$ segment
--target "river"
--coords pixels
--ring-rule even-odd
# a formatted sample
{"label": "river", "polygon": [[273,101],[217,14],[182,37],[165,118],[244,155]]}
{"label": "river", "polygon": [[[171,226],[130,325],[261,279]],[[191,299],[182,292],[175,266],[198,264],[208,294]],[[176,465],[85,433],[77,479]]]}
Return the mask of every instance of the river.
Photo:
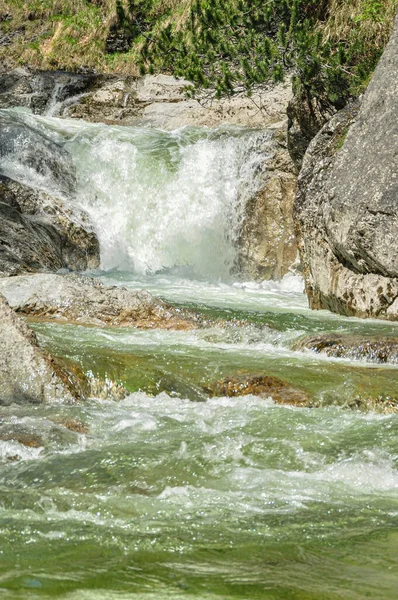
{"label": "river", "polygon": [[[88,211],[101,243],[101,269],[91,274],[109,284],[147,290],[177,306],[191,308],[220,323],[197,331],[169,331],[34,324],[40,343],[55,354],[72,359],[94,375],[124,382],[131,395],[118,402],[93,398],[85,404],[1,407],[0,427],[15,427],[40,436],[42,443],[31,448],[12,440],[0,442],[0,592],[5,599],[64,598],[68,600],[189,600],[361,600],[367,598],[396,600],[398,589],[398,415],[350,410],[348,406],[357,395],[398,394],[397,365],[333,358],[293,349],[294,342],[306,333],[330,331],[398,336],[398,324],[349,318],[308,310],[301,279],[292,272],[279,282],[253,283],[231,273],[236,260],[236,245],[248,195],[256,192],[269,142],[269,133],[234,128],[213,130],[187,128],[174,132],[89,124],[21,113],[31,126],[39,128],[70,151],[77,169],[78,195],[69,204]],[[251,396],[236,398],[208,398],[203,390],[210,382],[241,373],[272,374],[308,391],[320,408],[302,409],[274,404],[272,400]],[[17,158],[8,168],[11,175],[50,190],[51,185],[19,167]],[[69,421],[83,424],[82,432],[69,431],[62,424]]]}

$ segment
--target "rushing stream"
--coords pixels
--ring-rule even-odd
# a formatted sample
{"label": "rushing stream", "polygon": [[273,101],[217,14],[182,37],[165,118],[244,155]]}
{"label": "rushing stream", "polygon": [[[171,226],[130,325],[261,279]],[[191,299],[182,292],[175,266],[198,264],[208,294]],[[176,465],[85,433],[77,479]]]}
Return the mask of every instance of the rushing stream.
{"label": "rushing stream", "polygon": [[[88,211],[101,241],[101,271],[93,274],[109,284],[148,290],[178,306],[193,308],[221,324],[196,331],[171,331],[99,328],[39,323],[34,326],[42,345],[58,355],[73,359],[93,375],[122,381],[131,394],[120,402],[94,399],[78,406],[1,407],[0,430],[17,430],[39,441],[26,446],[14,440],[0,441],[0,596],[15,600],[60,597],[70,600],[184,599],[213,600],[328,600],[397,599],[398,589],[398,416],[344,409],[357,395],[398,394],[398,365],[326,357],[293,349],[294,342],[306,333],[330,331],[398,336],[398,324],[345,318],[308,310],[300,279],[290,274],[280,282],[248,283],[229,275],[236,259],[236,244],[247,198],[260,186],[270,133],[235,129],[185,129],[173,132],[94,125],[22,113],[29,123],[65,145],[77,165],[78,195],[71,203]],[[210,382],[241,373],[272,374],[310,392],[321,408],[303,409],[275,405],[272,400],[254,397],[208,399],[203,389]],[[22,179],[35,176],[18,168],[17,158],[9,173]],[[66,423],[79,423],[80,433],[64,427]]]}

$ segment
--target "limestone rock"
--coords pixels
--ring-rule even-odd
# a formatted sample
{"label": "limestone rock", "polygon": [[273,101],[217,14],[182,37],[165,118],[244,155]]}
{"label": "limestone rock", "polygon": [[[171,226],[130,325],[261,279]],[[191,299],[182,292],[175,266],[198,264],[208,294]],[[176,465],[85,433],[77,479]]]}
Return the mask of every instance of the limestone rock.
{"label": "limestone rock", "polygon": [[114,286],[108,287],[102,284],[99,280],[75,275],[36,274],[0,279],[0,293],[4,295],[12,308],[18,312],[42,320],[55,320],[61,322],[73,322],[81,324],[116,326],[132,326],[146,328],[179,329],[192,329],[198,326],[193,316],[187,315],[165,303],[155,299],[148,292],[142,291],[137,292]]}
{"label": "limestone rock", "polygon": [[205,391],[212,396],[220,396],[235,397],[249,395],[253,395],[267,398],[271,397],[276,404],[289,404],[300,407],[311,406],[311,400],[308,393],[284,381],[272,376],[260,375],[239,375],[230,378],[226,378],[220,381],[214,382],[205,388]]}
{"label": "limestone rock", "polygon": [[254,92],[251,99],[244,94],[218,100],[206,93],[197,99],[186,98],[186,89],[190,86],[190,82],[167,75],[149,75],[142,77],[104,76],[100,75],[34,71],[22,67],[2,75],[0,83],[0,109],[21,106],[30,108],[34,113],[85,119],[94,122],[116,123],[124,125],[149,125],[165,129],[173,129],[188,125],[216,127],[222,124],[231,124],[252,127],[264,127],[286,120],[286,108],[292,97],[291,82],[273,86],[267,90]]}
{"label": "limestone rock", "polygon": [[314,139],[307,152],[299,180],[299,190],[295,205],[295,216],[308,296],[311,308],[327,308],[335,312],[363,317],[375,317],[394,320],[398,319],[398,69],[398,21],[394,32],[363,99],[357,116],[358,107],[348,107],[331,119]]}
{"label": "limestone rock", "polygon": [[40,182],[45,180],[48,187],[62,195],[72,197],[75,193],[76,182],[74,165],[68,152],[63,148],[61,144],[35,129],[31,128],[17,113],[0,110],[0,174],[7,176],[31,186],[35,185],[35,179],[38,187]]}
{"label": "limestone rock", "polygon": [[93,269],[99,267],[99,242],[87,222],[86,216],[82,213],[74,213],[58,198],[23,185],[8,178],[0,176],[0,275],[15,275],[27,272],[44,270],[55,271],[62,268],[73,270]]}
{"label": "limestone rock", "polygon": [[370,337],[355,335],[345,335],[330,333],[326,333],[317,335],[305,337],[299,340],[294,346],[294,350],[299,350],[308,349],[318,353],[322,353],[332,357],[347,358],[357,360],[365,360],[377,363],[389,363],[398,364],[398,339],[386,337]]}
{"label": "limestone rock", "polygon": [[245,216],[239,240],[239,254],[237,262],[237,271],[255,280],[273,279],[278,280],[284,276],[295,262],[297,257],[297,248],[293,218],[293,206],[297,188],[297,176],[295,168],[286,146],[286,126],[274,131],[269,157],[265,157],[266,163],[261,184],[258,193],[248,200],[246,207]]}
{"label": "limestone rock", "polygon": [[19,106],[28,108],[37,114],[46,114],[67,100],[78,97],[88,91],[97,82],[102,80],[101,76],[90,74],[84,74],[44,71],[35,71],[26,67],[20,67],[1,74],[0,83],[0,108],[9,108]]}
{"label": "limestone rock", "polygon": [[79,395],[61,370],[56,368],[48,355],[39,348],[34,334],[27,326],[11,309],[1,294],[0,296],[0,404],[21,403],[41,403],[58,401],[73,402],[79,399]]}

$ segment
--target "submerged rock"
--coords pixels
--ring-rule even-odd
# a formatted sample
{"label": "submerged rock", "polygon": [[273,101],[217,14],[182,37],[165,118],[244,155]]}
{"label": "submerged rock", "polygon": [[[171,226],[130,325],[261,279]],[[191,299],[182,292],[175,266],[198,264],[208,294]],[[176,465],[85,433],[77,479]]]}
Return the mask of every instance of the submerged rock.
{"label": "submerged rock", "polygon": [[71,377],[67,377],[64,371],[55,365],[49,356],[39,348],[35,335],[8,305],[4,298],[0,294],[0,404],[21,403],[38,403],[62,401],[71,403],[79,399],[79,394]]}
{"label": "submerged rock", "polygon": [[272,376],[256,375],[239,375],[212,383],[204,389],[211,397],[220,396],[235,397],[249,395],[253,395],[273,399],[276,404],[289,404],[300,407],[307,407],[311,405],[311,399],[308,393],[282,380]]}
{"label": "submerged rock", "polygon": [[313,336],[308,336],[298,341],[295,345],[293,349],[298,350],[308,349],[332,357],[340,357],[359,360],[366,360],[378,363],[398,363],[398,339],[385,337],[365,337],[357,335],[345,335],[325,333]]}
{"label": "submerged rock", "polygon": [[0,275],[16,275],[28,272],[45,270],[54,271],[64,268],[75,270],[93,269],[99,267],[99,243],[96,236],[87,223],[84,213],[72,215],[72,211],[65,207],[61,200],[48,194],[30,188],[8,178],[0,176]]}
{"label": "submerged rock", "polygon": [[143,291],[132,291],[116,286],[108,287],[96,279],[75,275],[37,274],[0,279],[0,293],[4,295],[12,308],[22,314],[42,320],[55,320],[61,322],[71,322],[90,325],[123,326],[131,326],[145,328],[176,329],[192,329],[198,326],[193,316],[185,313],[153,297],[150,293]]}
{"label": "submerged rock", "polygon": [[300,249],[310,306],[315,309],[326,308],[338,313],[362,317],[375,317],[393,320],[398,320],[398,141],[397,129],[398,109],[398,19],[394,32],[361,103],[361,107],[351,106],[339,113],[322,129],[309,146],[299,178],[299,190],[295,205],[295,216]]}

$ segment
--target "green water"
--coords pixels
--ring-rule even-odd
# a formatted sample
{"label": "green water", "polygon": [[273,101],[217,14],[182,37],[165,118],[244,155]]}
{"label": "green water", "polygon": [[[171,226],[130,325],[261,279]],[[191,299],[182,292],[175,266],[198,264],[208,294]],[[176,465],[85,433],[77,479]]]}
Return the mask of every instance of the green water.
{"label": "green water", "polygon": [[[396,599],[398,588],[398,416],[356,412],[338,407],[357,393],[398,393],[397,369],[393,366],[326,358],[290,349],[296,339],[307,332],[329,330],[364,333],[395,334],[398,327],[387,323],[342,319],[326,313],[310,313],[302,294],[202,283],[200,296],[197,282],[151,278],[146,283],[167,299],[193,306],[188,287],[196,297],[196,308],[216,317],[241,319],[240,326],[216,327],[195,332],[137,331],[133,329],[101,329],[43,324],[34,326],[42,344],[57,354],[72,358],[95,374],[120,379],[133,393],[121,402],[92,400],[82,406],[10,407],[1,410],[1,428],[40,433],[43,446],[29,449],[15,441],[0,442],[2,461],[0,481],[1,535],[0,591],[6,599],[58,597],[68,599],[278,599],[317,600]],[[202,387],[213,380],[243,372],[273,374],[303,388],[326,404],[324,408],[306,410],[276,406],[272,401],[254,397],[206,399]],[[89,428],[85,434],[68,431],[61,422],[77,418]],[[130,279],[130,288],[139,287],[142,281]],[[21,460],[10,462],[6,457],[18,454]]]}
{"label": "green water", "polygon": [[[224,324],[195,332],[145,331],[40,324],[33,326],[42,345],[56,355],[72,359],[95,376],[121,381],[131,394],[121,402],[95,400],[72,406],[0,407],[0,597],[9,600],[60,598],[67,600],[395,600],[398,596],[398,416],[348,410],[347,406],[358,396],[398,396],[398,366],[323,357],[293,350],[295,341],[307,333],[330,332],[398,336],[398,324],[344,318],[308,310],[301,283],[291,275],[278,284],[231,281],[246,203],[262,188],[270,150],[270,133],[226,127],[218,130],[184,128],[175,132],[111,126],[37,116],[19,110],[20,118],[67,149],[76,165],[77,197],[62,200],[71,210],[84,209],[100,240],[102,277],[107,284],[146,289],[178,306],[191,308]],[[208,399],[203,389],[213,381],[243,373],[274,375],[308,392],[320,408],[302,409],[275,405],[272,400],[255,397]],[[53,193],[57,183],[19,160],[25,148],[1,162],[4,174]],[[63,425],[70,420],[84,424],[84,433],[71,431]],[[16,439],[33,440],[33,446],[25,446]]]}

